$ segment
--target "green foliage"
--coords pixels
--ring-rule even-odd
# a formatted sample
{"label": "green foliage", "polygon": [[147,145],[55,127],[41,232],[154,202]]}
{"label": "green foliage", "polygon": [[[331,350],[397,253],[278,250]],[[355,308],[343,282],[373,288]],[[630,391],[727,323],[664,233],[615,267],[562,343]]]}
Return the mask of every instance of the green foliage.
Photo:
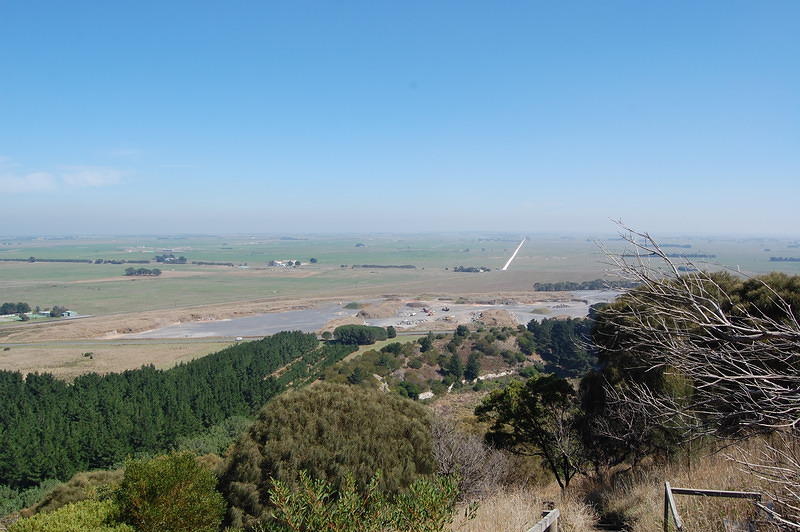
{"label": "green foliage", "polygon": [[432,392],[437,396],[444,395],[447,391],[448,386],[444,382],[440,380],[433,380],[428,383]]}
{"label": "green foliage", "polygon": [[408,381],[401,381],[396,385],[396,390],[402,397],[406,397],[414,400],[418,399],[421,390],[418,384]]}
{"label": "green foliage", "polygon": [[517,334],[516,339],[517,339],[517,343],[522,353],[526,355],[532,355],[536,348],[536,343],[534,339],[533,335],[526,330]]}
{"label": "green foliage", "polygon": [[99,470],[77,473],[66,482],[57,484],[32,505],[31,510],[35,513],[51,512],[71,503],[97,498],[107,493],[117,485],[122,478],[123,470]]}
{"label": "green foliage", "polygon": [[[232,416],[250,415],[270,398],[290,384],[303,383],[353,350],[350,346],[329,344],[321,347],[314,335],[297,332],[283,332],[258,341],[240,343],[214,354],[165,370],[158,370],[151,366],[104,376],[89,374],[77,377],[70,385],[47,374],[29,374],[25,378],[18,372],[0,371],[0,471],[0,482],[19,489],[33,486],[47,478],[67,479],[76,472],[110,467],[136,452],[157,453],[175,447],[179,439],[199,433]],[[270,376],[280,368],[285,368],[278,379]]]}
{"label": "green foliage", "polygon": [[351,302],[346,304],[343,308],[348,309],[354,310],[362,308],[363,305],[357,302]]}
{"label": "green foliage", "polygon": [[524,382],[516,381],[502,389],[491,392],[474,411],[481,421],[490,421],[492,425],[486,435],[487,441],[498,447],[507,449],[517,453],[541,457],[562,488],[567,487],[571,479],[582,468],[583,448],[579,437],[578,424],[581,415],[575,391],[567,380],[551,375],[541,377],[534,377]]}
{"label": "green foliage", "polygon": [[129,267],[125,269],[124,276],[160,276],[162,272],[157,268],[150,269],[141,267],[139,268]]}
{"label": "green foliage", "polygon": [[329,331],[323,331],[321,337],[322,335],[322,339],[326,341],[330,340],[332,337],[332,333]]}
{"label": "green foliage", "polygon": [[68,310],[66,307],[58,305],[53,305],[51,308],[50,312],[50,316],[53,317],[60,317]]}
{"label": "green foliage", "polygon": [[457,484],[451,478],[443,477],[417,479],[411,484],[408,490],[393,498],[388,497],[379,490],[380,475],[373,477],[364,490],[357,490],[357,484],[351,475],[346,476],[338,491],[329,483],[323,480],[313,480],[306,472],[301,472],[299,486],[294,490],[284,483],[276,480],[269,492],[269,497],[275,508],[265,523],[265,529],[272,532],[294,531],[301,532],[313,532],[324,530],[335,532],[436,532],[446,530],[452,517],[458,492]]}
{"label": "green foliage", "polygon": [[467,337],[469,334],[469,329],[467,325],[458,325],[455,331],[455,336],[460,338]]}
{"label": "green foliage", "polygon": [[474,344],[474,349],[478,350],[487,356],[497,356],[499,352],[498,348],[493,344],[496,338],[493,334],[489,333],[483,338],[477,340]]}
{"label": "green foliage", "polygon": [[9,532],[135,532],[134,528],[126,524],[119,523],[116,519],[116,508],[112,500],[97,501],[92,499],[69,504],[53,512],[38,514],[29,518],[20,519],[9,527]]}
{"label": "green foliage", "polygon": [[119,509],[121,520],[130,524],[139,532],[215,532],[219,529],[225,509],[225,501],[215,489],[217,479],[211,471],[199,464],[192,453],[182,452],[154,458],[150,460],[128,461],[122,482],[114,497]]}
{"label": "green foliage", "polygon": [[388,339],[394,338],[398,335],[397,334],[395,327],[390,325],[386,328],[387,336]]}
{"label": "green foliage", "polygon": [[509,365],[520,364],[527,360],[524,354],[516,351],[505,350],[500,353],[504,361]]}
{"label": "green foliage", "polygon": [[222,455],[250,425],[254,419],[244,416],[233,416],[223,420],[219,423],[197,434],[178,438],[177,443],[177,449],[180,450],[190,451],[198,455],[213,454]]}
{"label": "green foliage", "polygon": [[419,339],[418,342],[420,345],[420,351],[424,353],[431,350],[433,347],[434,336],[431,332],[427,335]]}
{"label": "green foliage", "polygon": [[572,291],[595,290],[602,290],[626,288],[631,288],[636,287],[639,283],[633,281],[621,280],[611,280],[597,279],[592,281],[575,282],[567,281],[544,283],[534,283],[533,288],[536,291]]}
{"label": "green foliage", "polygon": [[381,352],[395,354],[393,355],[398,355],[402,353],[403,347],[404,344],[398,342],[395,342],[384,345],[380,350]]}
{"label": "green foliage", "polygon": [[541,321],[531,320],[528,324],[527,328],[531,336],[531,341],[518,339],[521,349],[528,349],[534,345],[538,353],[547,362],[549,370],[563,376],[581,376],[590,370],[595,362],[594,355],[585,349],[592,332],[593,320],[580,318],[568,319],[549,318]]}
{"label": "green foliage", "polygon": [[363,383],[366,378],[367,378],[368,374],[361,366],[357,366],[353,371],[347,378],[348,383],[353,384],[359,384]]}
{"label": "green foliage", "polygon": [[464,373],[464,368],[463,364],[461,360],[457,354],[452,354],[447,361],[443,369],[446,375],[450,376],[454,379],[459,380],[461,379]]}
{"label": "green foliage", "polygon": [[54,489],[61,484],[59,480],[53,479],[43,480],[38,486],[25,489],[17,489],[4,485],[0,485],[0,517],[4,516],[28,507],[34,506],[46,496]]}
{"label": "green foliage", "polygon": [[298,485],[300,471],[307,471],[312,478],[329,482],[338,490],[348,474],[353,475],[358,490],[365,490],[374,472],[382,471],[378,486],[381,492],[397,493],[408,487],[418,476],[432,473],[434,469],[430,437],[429,413],[424,406],[394,395],[358,387],[323,383],[281,395],[265,405],[251,429],[237,443],[230,454],[220,485],[231,506],[228,521],[233,525],[252,524],[256,518],[265,516],[268,491],[275,479],[293,487]]}
{"label": "green foliage", "polygon": [[[634,341],[625,329],[638,326],[631,319],[632,314],[636,313],[648,320],[652,309],[657,308],[659,295],[648,293],[648,286],[640,286],[618,298],[614,303],[591,310],[595,325],[592,334],[592,340],[596,346],[601,369],[586,375],[581,383],[582,406],[586,414],[584,438],[596,453],[592,459],[610,464],[630,461],[635,464],[641,457],[653,454],[664,456],[674,453],[682,442],[682,429],[667,423],[653,423],[644,418],[633,431],[627,427],[631,420],[619,420],[606,403],[606,386],[620,388],[630,385],[644,385],[655,395],[667,395],[679,402],[690,400],[697,376],[689,375],[676,375],[673,369],[665,367],[654,367],[642,361],[652,357],[648,350],[661,350],[660,346]],[[800,277],[776,273],[745,280],[726,272],[715,272],[707,275],[713,283],[705,283],[706,294],[731,321],[735,322],[747,313],[776,320],[787,319],[787,314],[780,304],[776,294],[788,303],[795,316],[800,312]],[[732,411],[726,428],[734,433],[744,426],[738,412]],[[602,420],[606,428],[601,435],[594,430],[595,420]],[[689,322],[684,324],[687,337],[691,337],[693,324]],[[785,374],[786,367],[775,367],[775,374]],[[652,320],[664,319],[653,313]],[[723,402],[716,409],[726,409]],[[719,342],[728,342],[727,338],[719,338]],[[706,386],[714,386],[714,382],[706,382]]]}
{"label": "green foliage", "polygon": [[5,315],[25,313],[30,312],[31,308],[28,303],[21,302],[15,303],[5,302],[0,305],[0,315]]}
{"label": "green foliage", "polygon": [[361,325],[343,325],[334,329],[334,336],[341,344],[362,345],[369,345],[381,340],[387,340],[387,334],[386,329],[380,327]]}
{"label": "green foliage", "polygon": [[474,352],[470,354],[468,359],[467,364],[464,370],[464,376],[467,381],[472,381],[478,378],[480,371],[480,366],[479,353]]}
{"label": "green foliage", "polygon": [[381,351],[369,350],[357,357],[344,363],[329,368],[323,375],[324,380],[336,383],[360,384],[365,383],[375,384],[378,382],[370,377],[374,374],[384,377],[403,366],[404,357],[400,354],[394,354],[395,350],[401,352],[400,345],[393,343],[386,346]]}

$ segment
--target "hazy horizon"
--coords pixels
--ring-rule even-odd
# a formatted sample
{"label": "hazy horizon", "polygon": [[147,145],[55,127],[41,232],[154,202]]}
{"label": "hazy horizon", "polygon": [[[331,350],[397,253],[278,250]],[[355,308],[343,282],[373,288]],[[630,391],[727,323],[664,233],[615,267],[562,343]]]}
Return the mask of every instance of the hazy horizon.
{"label": "hazy horizon", "polygon": [[800,232],[800,99],[800,42],[795,35],[800,6],[797,2],[571,3],[567,4],[443,2],[365,3],[239,3],[231,5],[185,2],[124,4],[89,1],[79,4],[4,3],[0,8],[0,202],[7,234],[189,234],[355,232],[520,232],[516,227],[557,234],[613,234],[619,217],[631,227],[656,234],[797,236]]}
{"label": "hazy horizon", "polygon": [[[65,239],[146,238],[152,237],[170,239],[210,237],[219,238],[262,238],[291,240],[295,238],[301,240],[317,238],[344,237],[430,237],[434,236],[449,237],[506,237],[510,239],[531,238],[551,238],[556,239],[612,241],[621,240],[622,230],[614,232],[582,231],[527,231],[463,229],[465,230],[415,231],[275,231],[253,232],[175,232],[85,233],[54,233],[0,234],[0,239],[44,239],[61,240]],[[654,238],[669,241],[684,239],[755,240],[800,240],[800,232],[783,234],[753,233],[730,233],[653,232],[645,228],[631,227],[632,230],[647,232]]]}

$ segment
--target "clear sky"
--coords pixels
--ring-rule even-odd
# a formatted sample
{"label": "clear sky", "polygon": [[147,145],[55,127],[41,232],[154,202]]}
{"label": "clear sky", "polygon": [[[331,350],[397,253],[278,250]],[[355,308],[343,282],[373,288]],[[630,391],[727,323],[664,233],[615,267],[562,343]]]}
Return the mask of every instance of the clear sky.
{"label": "clear sky", "polygon": [[752,233],[800,235],[800,1],[780,1],[398,1],[72,1],[0,0],[0,205],[4,234],[485,230],[534,231],[615,231],[611,217],[645,230],[680,233]]}

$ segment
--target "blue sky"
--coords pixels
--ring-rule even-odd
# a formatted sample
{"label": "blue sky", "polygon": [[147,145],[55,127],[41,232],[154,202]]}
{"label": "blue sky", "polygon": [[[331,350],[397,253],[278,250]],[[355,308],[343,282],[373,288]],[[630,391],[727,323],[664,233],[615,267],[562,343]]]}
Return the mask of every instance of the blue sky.
{"label": "blue sky", "polygon": [[559,232],[614,231],[613,217],[645,230],[678,233],[751,233],[800,235],[800,43],[800,3],[795,1],[645,2],[637,1],[535,2],[409,1],[49,2],[0,0],[0,206],[7,221],[0,233],[72,233],[494,230]]}

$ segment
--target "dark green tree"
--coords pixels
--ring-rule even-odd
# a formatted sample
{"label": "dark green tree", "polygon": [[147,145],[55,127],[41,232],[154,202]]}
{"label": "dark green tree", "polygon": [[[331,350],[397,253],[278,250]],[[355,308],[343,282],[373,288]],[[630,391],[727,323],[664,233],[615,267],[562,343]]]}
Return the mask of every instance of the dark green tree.
{"label": "dark green tree", "polygon": [[340,343],[356,345],[369,345],[381,340],[386,340],[387,336],[386,329],[381,327],[362,325],[343,325],[334,329],[334,336]]}
{"label": "dark green tree", "polygon": [[472,352],[469,356],[466,366],[464,370],[464,376],[467,381],[472,381],[478,378],[480,370],[480,359],[479,361],[480,354],[476,352]]}
{"label": "dark green tree", "polygon": [[464,375],[464,367],[458,355],[453,353],[449,358],[444,369],[447,375],[452,377],[457,380],[460,380]]}
{"label": "dark green tree", "polygon": [[523,383],[518,381],[500,390],[495,390],[477,407],[475,412],[481,420],[493,423],[486,435],[487,441],[497,446],[519,454],[539,456],[554,475],[560,487],[565,490],[576,473],[583,471],[584,451],[578,428],[578,423],[581,415],[575,391],[567,380],[551,375],[543,377],[534,377]]}
{"label": "dark green tree", "polygon": [[362,383],[367,377],[367,373],[361,366],[357,366],[347,378],[348,383],[356,385]]}
{"label": "dark green tree", "polygon": [[430,332],[424,337],[419,339],[418,341],[421,347],[420,351],[424,353],[432,349],[433,347],[434,335]]}

